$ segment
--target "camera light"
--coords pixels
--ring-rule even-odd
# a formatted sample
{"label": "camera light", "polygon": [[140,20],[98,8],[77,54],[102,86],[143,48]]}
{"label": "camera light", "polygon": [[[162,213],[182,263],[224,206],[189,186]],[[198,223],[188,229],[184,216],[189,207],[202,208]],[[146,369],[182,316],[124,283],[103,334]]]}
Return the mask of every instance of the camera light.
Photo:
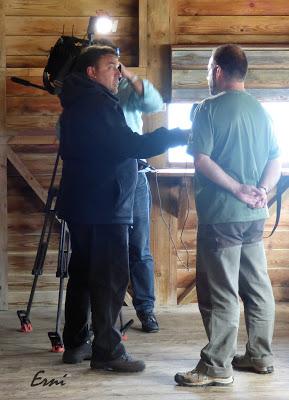
{"label": "camera light", "polygon": [[106,16],[99,16],[101,17],[97,17],[95,23],[95,30],[96,32],[104,35],[109,33],[111,32],[115,32],[117,28],[117,20],[112,20],[110,17]]}
{"label": "camera light", "polygon": [[100,34],[107,34],[111,32],[112,32],[113,24],[113,23],[112,19],[106,16],[101,16],[96,18],[95,27],[95,31]]}
{"label": "camera light", "polygon": [[118,20],[116,19],[111,18],[108,14],[101,11],[99,11],[96,16],[90,16],[89,21],[87,29],[87,34],[89,42],[89,44],[92,44],[94,39],[95,35],[104,35],[116,32],[118,24]]}

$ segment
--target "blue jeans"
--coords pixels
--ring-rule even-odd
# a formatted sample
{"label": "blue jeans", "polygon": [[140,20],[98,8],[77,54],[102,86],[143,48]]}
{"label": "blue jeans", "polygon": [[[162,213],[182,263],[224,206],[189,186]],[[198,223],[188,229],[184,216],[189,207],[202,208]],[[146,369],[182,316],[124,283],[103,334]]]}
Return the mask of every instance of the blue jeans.
{"label": "blue jeans", "polygon": [[154,293],[154,268],[153,259],[150,250],[150,220],[151,194],[148,182],[145,173],[139,171],[134,200],[133,213],[133,219],[134,221],[132,229],[129,230],[129,255],[130,277],[133,294],[133,304],[136,311],[148,312],[153,311],[155,298]]}

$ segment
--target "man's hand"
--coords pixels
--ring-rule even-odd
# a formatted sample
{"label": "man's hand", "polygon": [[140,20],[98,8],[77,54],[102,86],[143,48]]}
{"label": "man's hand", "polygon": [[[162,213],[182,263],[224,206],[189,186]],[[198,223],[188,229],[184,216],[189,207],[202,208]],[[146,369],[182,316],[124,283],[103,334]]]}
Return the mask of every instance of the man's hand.
{"label": "man's hand", "polygon": [[127,79],[131,84],[134,89],[139,96],[143,96],[144,92],[144,88],[142,79],[128,70],[124,65],[120,63],[121,70],[121,74],[123,78]]}
{"label": "man's hand", "polygon": [[262,208],[266,206],[267,202],[267,196],[264,190],[263,190],[252,185],[240,184],[239,183],[233,193],[235,197],[236,197],[241,201],[247,204],[249,207],[254,208]]}
{"label": "man's hand", "polygon": [[121,63],[120,64],[120,69],[122,77],[131,81],[136,75],[135,75],[131,72]]}
{"label": "man's hand", "polygon": [[267,193],[266,189],[262,187],[259,187],[259,190],[261,190],[262,194],[260,198],[256,204],[254,208],[263,208],[267,206],[267,199],[268,201]]}

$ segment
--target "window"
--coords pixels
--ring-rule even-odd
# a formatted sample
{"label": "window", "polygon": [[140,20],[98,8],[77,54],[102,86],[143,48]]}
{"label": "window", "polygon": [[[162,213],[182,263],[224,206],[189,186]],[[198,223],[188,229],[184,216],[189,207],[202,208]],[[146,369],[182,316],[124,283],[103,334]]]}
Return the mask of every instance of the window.
{"label": "window", "polygon": [[[288,129],[289,101],[289,46],[261,46],[253,45],[251,46],[242,46],[246,53],[248,60],[249,68],[246,80],[246,90],[263,103],[264,106],[271,116],[274,122],[276,132],[280,146],[282,160],[284,165],[289,166],[289,136]],[[169,107],[169,111],[168,121],[171,128],[178,126],[186,128],[190,126],[189,118],[191,105],[195,102],[201,101],[209,96],[207,80],[207,66],[212,50],[213,46],[183,45],[176,45],[171,47],[171,67],[172,71],[171,90],[171,99],[172,103]],[[182,148],[177,148],[169,150],[169,163],[190,163],[193,159],[187,155],[184,147]]]}
{"label": "window", "polygon": [[[168,128],[171,129],[178,127],[182,129],[191,129],[190,112],[192,107],[192,103],[172,103],[168,105]],[[186,150],[187,146],[179,146],[174,148],[169,149],[168,153],[168,157],[169,163],[193,163],[193,157],[187,154]]]}
{"label": "window", "polygon": [[[283,165],[289,165],[289,135],[288,131],[289,127],[288,119],[289,111],[289,102],[262,102],[264,107],[270,115],[273,121],[276,134],[279,143]],[[179,127],[183,129],[187,129],[191,127],[190,114],[191,108],[193,103],[171,103],[168,107],[168,125],[169,129]],[[170,149],[168,155],[170,163],[189,163],[193,162],[193,158],[186,153],[186,146],[180,146],[175,148]]]}
{"label": "window", "polygon": [[281,153],[282,165],[289,165],[289,136],[288,129],[289,102],[265,102],[262,103],[264,107],[270,115],[273,121],[276,134],[280,148]]}

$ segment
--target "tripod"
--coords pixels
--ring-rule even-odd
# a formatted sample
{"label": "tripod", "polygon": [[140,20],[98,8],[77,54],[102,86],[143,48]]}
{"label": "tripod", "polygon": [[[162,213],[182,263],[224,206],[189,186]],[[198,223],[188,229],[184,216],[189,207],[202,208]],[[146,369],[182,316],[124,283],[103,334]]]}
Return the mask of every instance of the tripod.
{"label": "tripod", "polygon": [[[17,314],[20,320],[21,326],[21,332],[29,333],[33,330],[30,318],[30,314],[35,292],[39,276],[43,274],[43,268],[47,252],[53,226],[55,220],[59,221],[61,225],[60,232],[60,236],[58,250],[58,259],[57,264],[56,277],[60,279],[59,285],[57,311],[55,331],[48,332],[48,336],[51,342],[52,347],[51,351],[59,353],[64,351],[64,346],[60,329],[62,310],[64,283],[64,279],[68,277],[68,266],[71,252],[69,231],[66,222],[57,218],[55,206],[58,193],[58,188],[55,184],[55,180],[59,164],[59,160],[60,156],[58,151],[54,166],[46,203],[44,209],[45,213],[45,217],[32,272],[34,277],[30,294],[26,310],[18,310]],[[126,332],[133,323],[132,319],[124,324],[121,311],[119,316],[120,322],[120,330],[123,340],[127,340]]]}

